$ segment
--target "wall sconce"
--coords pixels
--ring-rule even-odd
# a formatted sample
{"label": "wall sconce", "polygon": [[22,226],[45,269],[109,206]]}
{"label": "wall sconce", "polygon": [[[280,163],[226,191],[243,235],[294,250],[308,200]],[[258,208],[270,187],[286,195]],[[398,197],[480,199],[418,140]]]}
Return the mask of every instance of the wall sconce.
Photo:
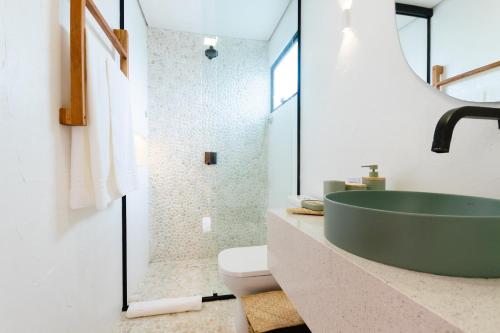
{"label": "wall sconce", "polygon": [[345,32],[349,31],[351,28],[351,9],[349,8],[345,8],[343,11],[342,21],[343,23],[343,30],[341,31]]}
{"label": "wall sconce", "polygon": [[342,0],[340,4],[342,9],[344,10],[346,9],[350,9],[352,8],[353,0]]}
{"label": "wall sconce", "polygon": [[342,40],[339,52],[339,55],[337,65],[339,68],[344,67],[348,68],[352,61],[351,57],[355,51],[358,41],[351,24],[351,15],[353,0],[341,0],[340,7],[341,13],[339,13],[342,26],[341,28],[342,34]]}

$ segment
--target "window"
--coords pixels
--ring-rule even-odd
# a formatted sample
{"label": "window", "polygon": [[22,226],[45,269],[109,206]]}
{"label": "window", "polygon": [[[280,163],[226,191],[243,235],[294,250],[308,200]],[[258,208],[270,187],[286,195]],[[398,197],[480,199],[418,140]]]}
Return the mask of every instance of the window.
{"label": "window", "polygon": [[271,68],[271,80],[272,86],[271,111],[275,110],[285,103],[290,99],[297,94],[298,86],[298,38],[295,36],[278,58]]}

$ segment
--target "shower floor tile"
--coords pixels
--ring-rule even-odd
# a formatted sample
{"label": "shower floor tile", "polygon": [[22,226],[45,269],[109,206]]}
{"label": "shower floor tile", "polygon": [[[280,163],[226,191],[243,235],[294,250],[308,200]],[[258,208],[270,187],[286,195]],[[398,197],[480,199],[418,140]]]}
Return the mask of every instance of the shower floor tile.
{"label": "shower floor tile", "polygon": [[[151,300],[169,297],[179,297],[197,295],[210,296],[214,293],[221,295],[230,293],[218,277],[217,258],[208,259],[151,263],[147,274],[137,293],[130,296],[129,302]],[[204,303],[201,312],[192,312],[134,319],[127,319],[123,316],[115,328],[114,333],[187,333],[210,332],[234,333],[234,310],[236,306],[235,300]]]}

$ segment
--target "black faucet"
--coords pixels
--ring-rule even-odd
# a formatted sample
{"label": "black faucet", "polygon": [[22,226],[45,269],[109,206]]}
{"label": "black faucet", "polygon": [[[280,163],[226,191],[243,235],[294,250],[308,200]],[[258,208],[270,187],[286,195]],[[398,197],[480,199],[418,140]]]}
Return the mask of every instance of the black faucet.
{"label": "black faucet", "polygon": [[436,153],[448,153],[449,151],[453,132],[456,125],[461,118],[483,119],[498,120],[499,126],[500,129],[500,109],[498,108],[467,106],[447,111],[440,119],[436,127],[432,147],[432,151]]}

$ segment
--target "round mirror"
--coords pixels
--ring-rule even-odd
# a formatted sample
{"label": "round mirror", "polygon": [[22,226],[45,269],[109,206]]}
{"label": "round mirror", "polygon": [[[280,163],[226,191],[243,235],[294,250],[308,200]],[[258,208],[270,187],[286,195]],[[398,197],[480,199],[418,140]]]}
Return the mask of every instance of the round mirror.
{"label": "round mirror", "polygon": [[465,101],[482,102],[500,102],[500,0],[410,0],[396,2],[396,18],[401,47],[409,65],[420,78],[448,95]]}

